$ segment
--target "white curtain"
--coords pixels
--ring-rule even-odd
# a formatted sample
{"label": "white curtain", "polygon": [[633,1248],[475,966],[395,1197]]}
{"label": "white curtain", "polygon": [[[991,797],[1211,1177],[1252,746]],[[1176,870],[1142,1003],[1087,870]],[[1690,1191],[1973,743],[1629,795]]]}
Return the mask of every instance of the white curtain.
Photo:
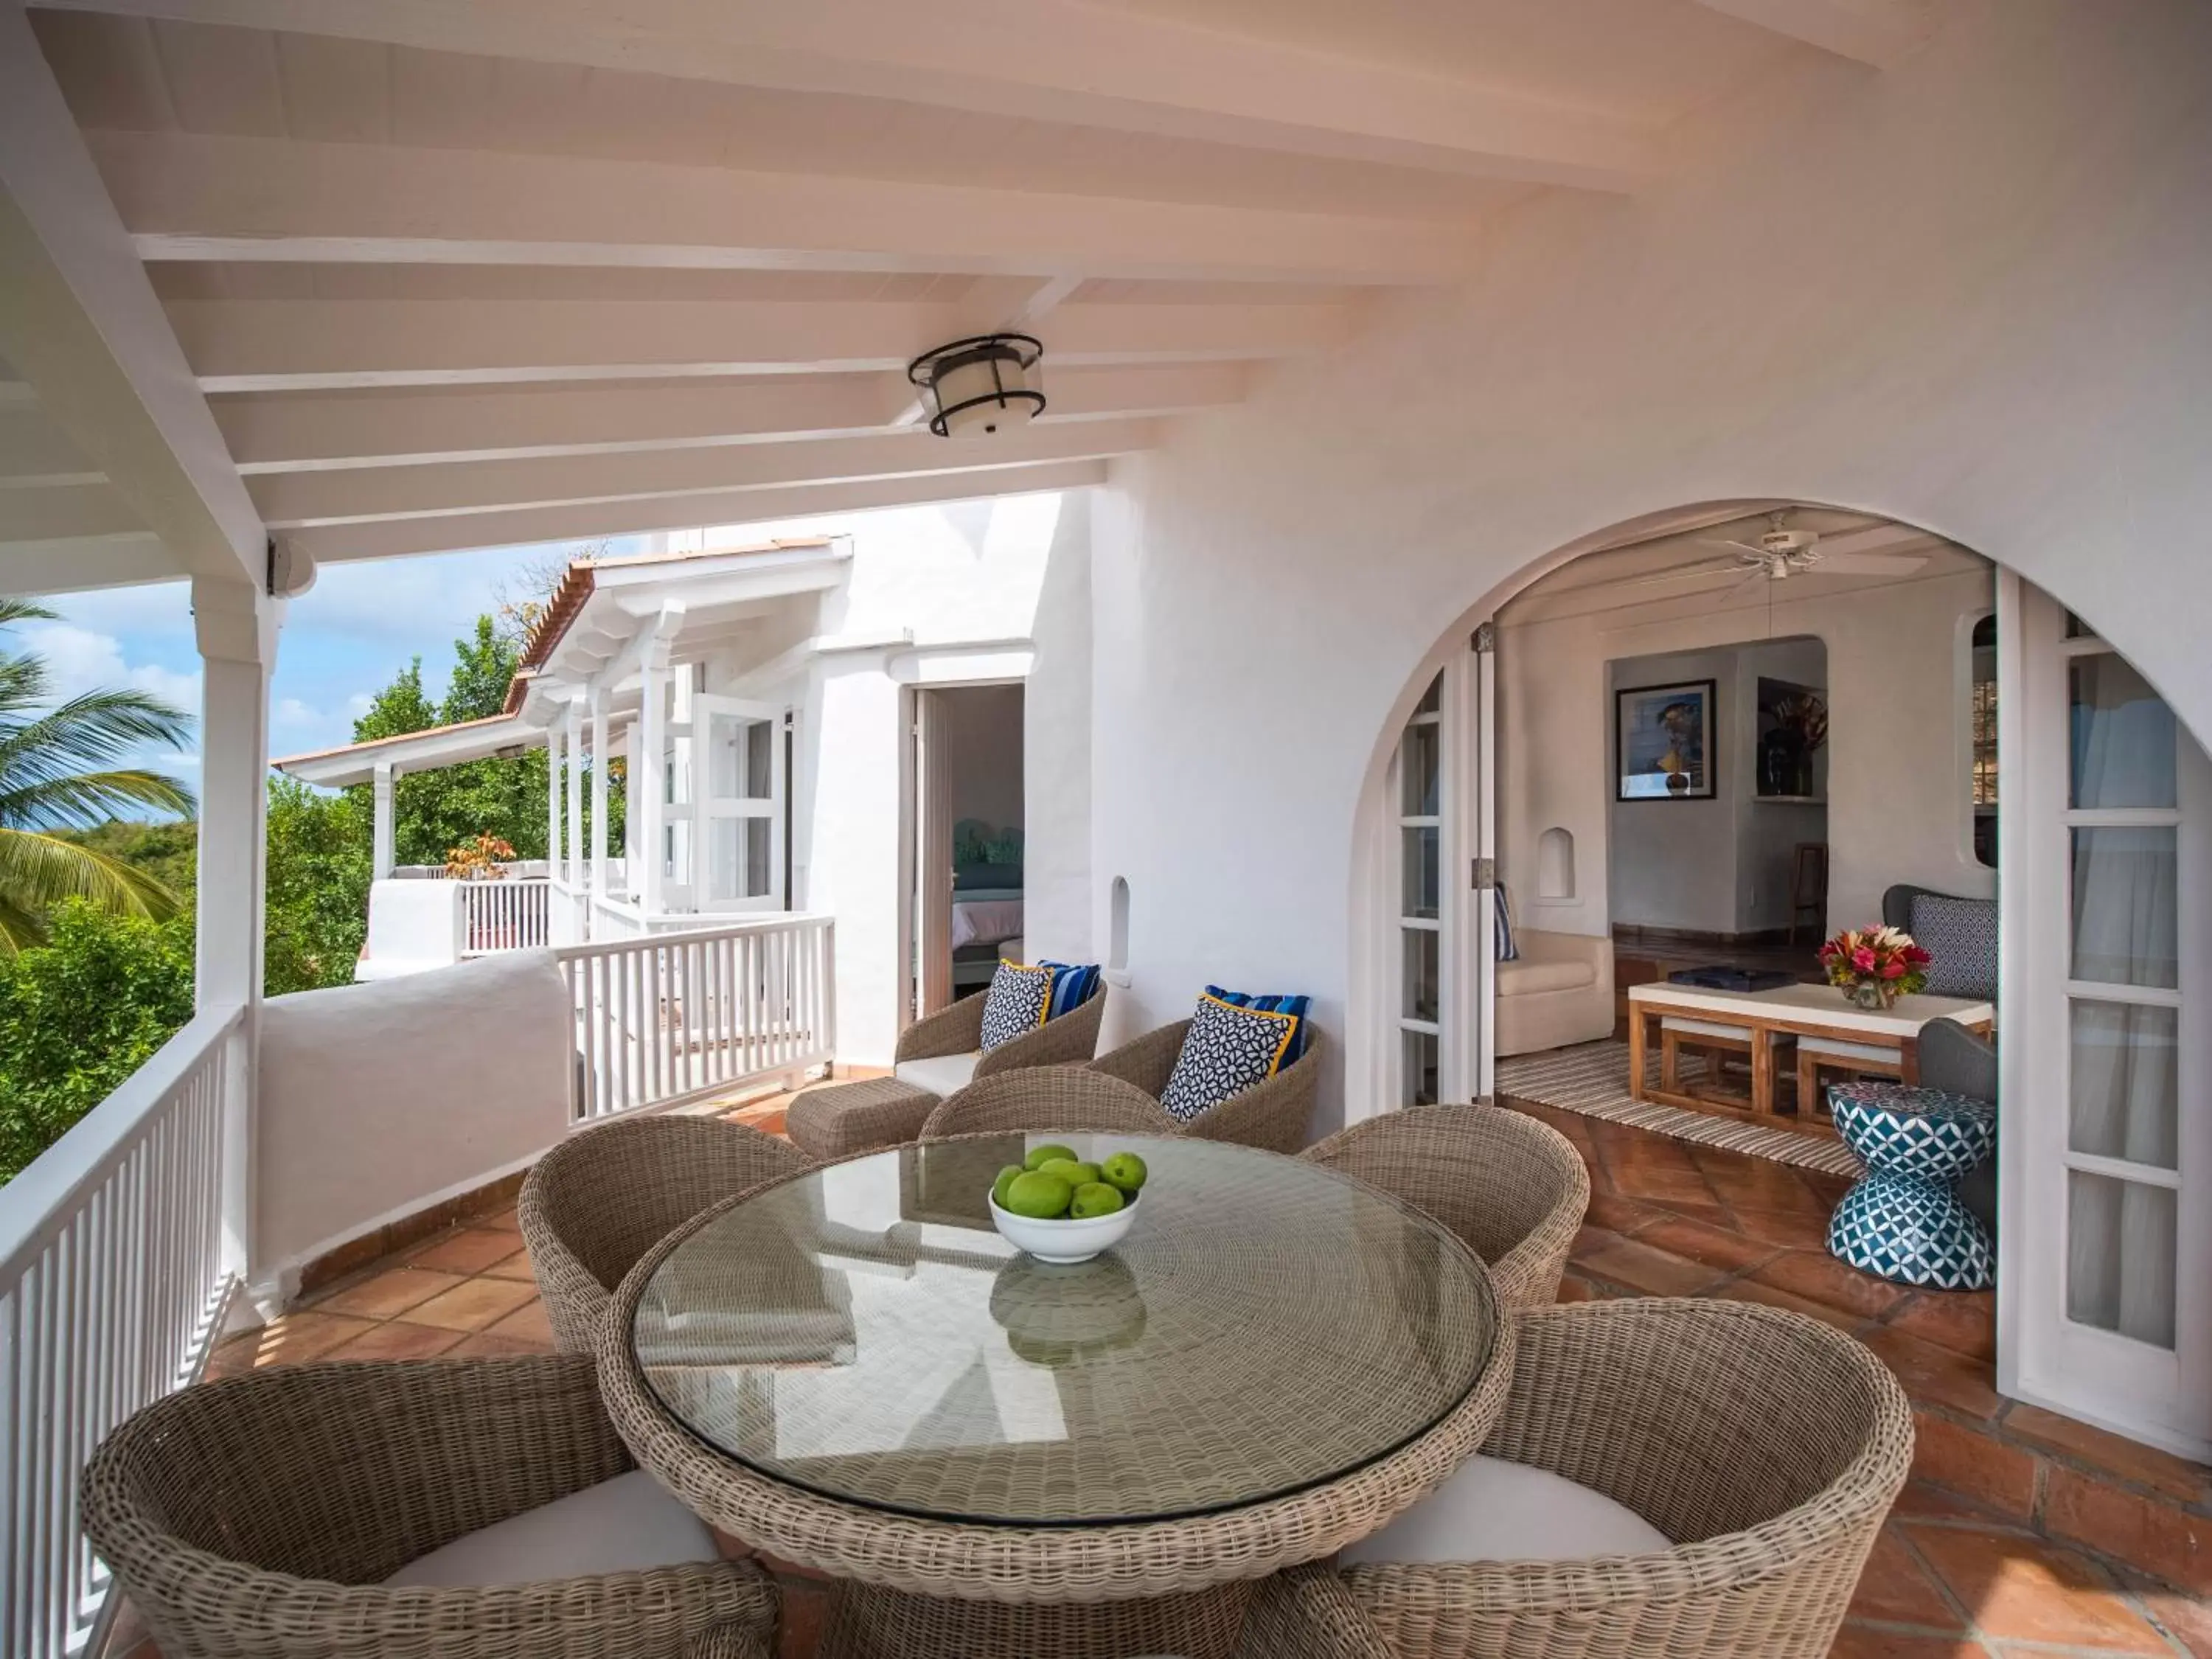
{"label": "white curtain", "polygon": [[[2166,1170],[2176,1166],[2178,1019],[2174,1009],[2076,998],[2071,1010],[2069,1139],[2074,1150]],[[2179,983],[2178,832],[2171,827],[2077,827],[2073,835],[2073,979],[2111,986],[2172,988]],[[2074,1320],[2167,1347],[2174,1341],[2177,1202],[2169,1188],[2076,1170],[2069,1178],[2068,1315]],[[2172,807],[2175,801],[2177,731],[2171,713],[2118,657],[2098,656],[2075,664],[2072,743],[2073,801],[2076,808]]]}

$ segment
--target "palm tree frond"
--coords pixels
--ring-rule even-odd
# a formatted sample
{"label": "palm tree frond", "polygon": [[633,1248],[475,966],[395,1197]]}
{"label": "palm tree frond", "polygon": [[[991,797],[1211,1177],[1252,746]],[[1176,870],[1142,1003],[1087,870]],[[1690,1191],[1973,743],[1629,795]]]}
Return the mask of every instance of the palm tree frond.
{"label": "palm tree frond", "polygon": [[63,775],[69,770],[113,767],[144,744],[154,744],[180,750],[187,744],[193,726],[188,715],[161,700],[131,689],[88,692],[63,703],[33,720],[10,726],[0,723],[0,782],[12,784],[21,778],[42,779]]}
{"label": "palm tree frond", "polygon": [[23,909],[3,897],[0,897],[0,957],[10,957],[45,942],[47,936],[42,920],[37,915]]}
{"label": "palm tree frond", "polygon": [[101,853],[32,831],[0,827],[0,906],[27,916],[42,915],[65,897],[82,896],[109,913],[167,920],[181,908],[179,896],[148,873]]}
{"label": "palm tree frond", "polygon": [[58,613],[32,600],[18,597],[0,597],[0,627],[12,626],[26,621],[42,620],[59,620]]}
{"label": "palm tree frond", "polygon": [[131,809],[149,809],[186,817],[195,812],[196,800],[191,790],[176,780],[154,772],[134,769],[106,772],[81,773],[29,782],[0,781],[0,825],[21,829],[88,828],[126,814]]}

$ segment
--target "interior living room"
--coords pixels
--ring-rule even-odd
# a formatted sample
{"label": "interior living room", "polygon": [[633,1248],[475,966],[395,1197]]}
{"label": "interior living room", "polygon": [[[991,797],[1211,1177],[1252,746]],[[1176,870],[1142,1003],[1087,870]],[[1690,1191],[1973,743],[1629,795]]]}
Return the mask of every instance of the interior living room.
{"label": "interior living room", "polygon": [[[1751,994],[1826,977],[1816,952],[1833,931],[1881,923],[1887,906],[1909,928],[1911,889],[1966,902],[1993,918],[1996,900],[1994,567],[1976,553],[1911,526],[1841,511],[1784,506],[1585,555],[1535,580],[1498,611],[1494,632],[1496,860],[1505,929],[1496,968],[1498,1059],[1629,1041],[1632,988],[1660,982]],[[1651,1087],[1723,1115],[1749,1111],[1748,1057],[1729,1030],[1669,1019],[1653,1033]],[[1820,1091],[1860,1060],[1881,1073],[1885,1057],[1844,1045],[1832,1068],[1809,1067],[1802,1103],[1787,1053],[1768,1120],[1820,1127]],[[1978,993],[1994,995],[1994,921],[1988,964],[1968,974]],[[1624,1056],[1608,1051],[1603,1068],[1617,1079]]]}

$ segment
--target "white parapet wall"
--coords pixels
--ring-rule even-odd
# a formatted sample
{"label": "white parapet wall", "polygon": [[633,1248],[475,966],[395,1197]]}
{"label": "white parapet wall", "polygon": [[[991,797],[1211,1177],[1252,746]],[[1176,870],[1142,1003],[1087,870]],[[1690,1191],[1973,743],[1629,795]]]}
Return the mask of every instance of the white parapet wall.
{"label": "white parapet wall", "polygon": [[453,965],[461,960],[467,943],[461,882],[396,878],[374,880],[370,891],[367,946],[355,974],[357,981],[381,981]]}
{"label": "white parapet wall", "polygon": [[[250,1293],[265,1314],[283,1306],[305,1263],[383,1224],[514,1172],[561,1139],[569,1128],[576,1026],[570,994],[550,951],[514,951],[387,981],[306,992],[270,1000],[260,1012],[259,1082],[253,1165],[255,1212]],[[404,881],[377,884],[441,889],[456,884]]]}

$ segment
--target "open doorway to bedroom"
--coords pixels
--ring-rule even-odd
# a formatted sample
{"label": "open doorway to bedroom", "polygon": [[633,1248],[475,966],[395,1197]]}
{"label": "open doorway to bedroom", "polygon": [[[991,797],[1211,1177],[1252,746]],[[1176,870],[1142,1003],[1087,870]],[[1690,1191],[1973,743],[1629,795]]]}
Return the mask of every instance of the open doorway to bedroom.
{"label": "open doorway to bedroom", "polygon": [[917,1017],[986,989],[1000,958],[1022,959],[1024,949],[1024,689],[1020,683],[923,688],[915,691],[916,856],[914,895]]}

